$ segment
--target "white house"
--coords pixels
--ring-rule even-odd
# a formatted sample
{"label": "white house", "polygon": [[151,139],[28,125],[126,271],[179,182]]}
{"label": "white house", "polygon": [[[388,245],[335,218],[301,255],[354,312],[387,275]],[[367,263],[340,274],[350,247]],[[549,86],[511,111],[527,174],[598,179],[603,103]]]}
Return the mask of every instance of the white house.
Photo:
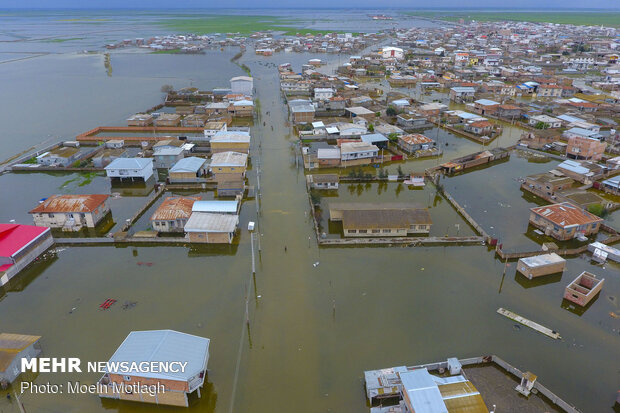
{"label": "white house", "polygon": [[387,46],[382,48],[381,55],[383,59],[394,58],[399,59],[403,59],[404,57],[404,50],[397,47]]}
{"label": "white house", "polygon": [[544,124],[544,128],[559,128],[562,126],[562,122],[560,119],[556,118],[546,115],[537,115],[529,118],[528,124],[531,126],[535,126],[540,123]]}
{"label": "white house", "polygon": [[253,78],[246,76],[238,76],[230,79],[231,90],[233,94],[244,94],[242,95],[252,96],[253,92]]}
{"label": "white house", "polygon": [[333,97],[334,93],[334,90],[330,88],[315,88],[314,91],[314,95],[315,99],[320,100],[327,100]]}
{"label": "white house", "polygon": [[205,124],[204,135],[204,136],[207,141],[211,139],[215,134],[221,131],[226,132],[227,130],[227,126],[226,122],[211,121]]}
{"label": "white house", "polygon": [[108,165],[105,168],[107,176],[112,179],[120,179],[142,180],[147,181],[153,174],[153,158],[117,158]]}

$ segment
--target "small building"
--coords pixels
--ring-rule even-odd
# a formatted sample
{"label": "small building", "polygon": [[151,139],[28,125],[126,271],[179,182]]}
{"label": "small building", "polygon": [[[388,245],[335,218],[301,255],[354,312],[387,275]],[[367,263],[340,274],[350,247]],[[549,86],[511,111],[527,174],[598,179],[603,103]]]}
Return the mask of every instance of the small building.
{"label": "small building", "polygon": [[602,289],[605,279],[597,279],[595,275],[587,271],[583,271],[580,275],[567,286],[564,293],[564,299],[568,300],[582,307],[587,306],[596,296]]}
{"label": "small building", "polygon": [[518,106],[507,104],[500,104],[497,108],[495,115],[502,118],[507,119],[515,120],[520,118],[522,113],[522,109]]}
{"label": "small building", "polygon": [[528,176],[525,179],[524,185],[533,190],[542,192],[549,196],[554,196],[556,192],[570,188],[574,182],[572,179],[564,176],[558,176],[549,172]]}
{"label": "small building", "polygon": [[597,161],[601,160],[607,147],[606,143],[594,138],[571,136],[568,140],[568,144],[566,152],[566,156],[573,159]]}
{"label": "small building", "polygon": [[546,235],[549,235],[559,240],[568,240],[582,235],[587,236],[598,233],[603,219],[596,216],[568,202],[560,203],[539,207],[531,208],[529,222],[534,226],[544,231]]}
{"label": "small building", "polygon": [[54,243],[50,228],[27,225],[0,223],[0,287],[8,283],[11,278],[12,278],[48,249]]}
{"label": "small building", "polygon": [[229,151],[227,152],[219,152],[212,155],[211,160],[210,169],[214,176],[216,182],[229,181],[233,181],[244,180],[247,166],[248,154]]}
{"label": "small building", "polygon": [[493,133],[493,124],[486,120],[481,120],[468,123],[464,124],[464,131],[477,135],[485,135],[487,136]]}
{"label": "small building", "polygon": [[562,120],[557,118],[546,115],[536,115],[529,118],[528,123],[530,126],[535,127],[542,129],[547,129],[558,128],[562,127]]}
{"label": "small building", "polygon": [[314,121],[315,115],[315,107],[311,103],[308,102],[291,105],[289,105],[293,120],[294,124],[305,123],[310,123]]}
{"label": "small building", "polygon": [[374,145],[368,144],[364,142],[343,142],[340,147],[341,161],[341,165],[344,167],[349,166],[370,164],[375,161],[378,156],[379,148]]}
{"label": "small building", "polygon": [[317,100],[327,100],[331,99],[334,95],[335,91],[331,88],[315,88],[314,91],[314,98]]}
{"label": "small building", "polygon": [[360,136],[361,141],[367,144],[373,145],[381,149],[387,149],[389,140],[386,136],[380,133],[373,133],[371,134],[366,134]]}
{"label": "small building", "polygon": [[118,180],[122,181],[126,179],[147,181],[153,174],[153,158],[117,158],[108,165],[105,168],[107,176],[113,180]]}
{"label": "small building", "polygon": [[139,127],[145,127],[153,124],[153,116],[149,114],[139,113],[134,115],[133,115],[127,119],[127,122],[128,126]]}
{"label": "small building", "polygon": [[183,127],[204,127],[204,126],[208,119],[208,115],[204,114],[187,114],[183,119],[181,123]]}
{"label": "small building", "polygon": [[37,164],[45,166],[60,167],[67,167],[71,165],[79,159],[79,148],[71,147],[60,146],[36,157]]}
{"label": "small building", "polygon": [[419,150],[426,150],[430,148],[434,144],[434,140],[424,135],[418,134],[411,134],[407,135],[399,136],[397,143],[400,148],[407,153],[411,154]]}
{"label": "small building", "polygon": [[426,117],[417,114],[405,113],[397,115],[397,124],[405,128],[420,128],[425,127],[429,125],[429,123]]}
{"label": "small building", "polygon": [[232,151],[245,154],[249,153],[250,143],[251,137],[249,132],[243,131],[220,131],[211,137],[211,149],[212,153]]}
{"label": "small building", "polygon": [[225,122],[216,121],[212,121],[207,123],[206,123],[204,127],[204,135],[207,141],[209,141],[213,136],[219,132],[226,132],[227,130],[227,123]]}
{"label": "small building", "polygon": [[[203,386],[207,371],[207,366],[209,358],[209,339],[171,330],[152,330],[148,331],[132,331],[121,344],[107,363],[108,369],[98,383],[99,397],[159,404],[189,407],[188,396],[195,392],[200,398],[200,390]],[[160,363],[173,362],[186,363],[184,369],[176,368],[177,372],[169,371],[154,371],[144,372],[123,368],[123,365]],[[140,386],[145,384],[157,386],[163,390],[152,395],[148,392],[137,392],[133,391],[136,385]]]}
{"label": "small building", "polygon": [[327,190],[338,189],[339,185],[339,176],[336,174],[316,174],[314,175],[309,175],[308,178],[311,188],[316,189],[323,189]]}
{"label": "small building", "polygon": [[353,118],[358,117],[364,118],[368,121],[372,121],[376,117],[376,113],[362,106],[354,106],[356,107],[351,107],[345,108],[345,110],[349,117]]}
{"label": "small building", "polygon": [[29,360],[36,357],[41,353],[41,349],[39,341],[42,337],[38,336],[17,334],[5,333],[0,333],[0,386],[14,382],[21,373],[21,363],[22,359]]}
{"label": "small building", "polygon": [[226,243],[231,244],[235,234],[239,221],[239,215],[217,213],[197,212],[193,212],[184,228],[189,242],[200,243]]}
{"label": "small building", "polygon": [[155,168],[162,169],[168,169],[172,167],[177,162],[184,158],[184,148],[175,146],[173,147],[155,147],[154,149],[153,156]]}
{"label": "small building", "polygon": [[475,87],[451,87],[449,94],[450,100],[455,101],[466,101],[473,100],[475,93]]}
{"label": "small building", "polygon": [[488,114],[494,114],[497,110],[500,103],[492,100],[486,99],[479,99],[474,102],[474,111],[482,115]]}
{"label": "small building", "polygon": [[584,138],[588,138],[600,140],[601,136],[599,132],[593,130],[577,127],[573,127],[563,132],[562,136],[567,139],[575,137]]}
{"label": "small building", "polygon": [[95,155],[91,159],[92,163],[95,168],[103,168],[108,165],[117,158],[124,157],[127,155],[127,150],[121,147],[117,149],[110,149],[106,148],[100,151]]}
{"label": "small building", "polygon": [[174,113],[162,113],[155,119],[155,125],[158,127],[174,127],[178,126],[181,120],[181,115]]}
{"label": "small building", "polygon": [[105,148],[112,149],[118,149],[123,148],[124,144],[124,140],[122,139],[110,139],[112,140],[107,140],[105,143]]}
{"label": "small building", "polygon": [[428,210],[412,203],[330,203],[329,207],[330,221],[342,221],[344,237],[363,237],[408,236],[408,234],[429,234],[432,223]]}
{"label": "small building", "polygon": [[254,103],[250,100],[243,99],[239,100],[233,102],[229,107],[228,111],[233,113],[231,114],[236,117],[252,117],[254,112]]}
{"label": "small building", "polygon": [[340,148],[336,147],[329,147],[325,148],[318,148],[316,157],[319,165],[319,167],[338,167],[340,164],[341,155]]}
{"label": "small building", "polygon": [[589,184],[605,176],[607,171],[605,167],[596,163],[589,161],[570,160],[569,159],[556,166],[556,170],[577,181],[585,184]]}
{"label": "small building", "polygon": [[404,50],[400,48],[391,46],[384,46],[381,51],[381,55],[383,59],[389,59],[393,58],[399,60],[404,58]]}
{"label": "small building", "polygon": [[168,179],[170,183],[193,183],[206,181],[206,177],[208,170],[208,160],[203,158],[195,157],[187,157],[189,158],[184,158],[175,163],[169,170]]}
{"label": "small building", "polygon": [[253,96],[253,78],[248,76],[238,76],[230,79],[231,92],[234,94],[241,94],[249,96]]}
{"label": "small building", "polygon": [[531,257],[521,258],[517,264],[517,271],[522,274],[530,280],[536,277],[551,274],[560,273],[564,271],[566,264],[566,260],[554,253],[550,253]]}
{"label": "small building", "polygon": [[94,228],[110,211],[109,200],[109,195],[99,194],[94,195],[53,195],[43,201],[35,208],[28,212],[33,216],[35,225],[53,228],[59,228],[65,231],[78,231],[85,227]]}
{"label": "small building", "polygon": [[217,182],[217,197],[233,197],[242,196],[245,190],[245,185],[242,179],[236,180],[225,180]]}
{"label": "small building", "polygon": [[166,197],[160,206],[156,210],[151,217],[150,220],[153,230],[160,232],[183,232],[185,225],[192,213],[192,209],[193,205],[196,201],[200,201],[200,197],[170,196],[172,197]]}

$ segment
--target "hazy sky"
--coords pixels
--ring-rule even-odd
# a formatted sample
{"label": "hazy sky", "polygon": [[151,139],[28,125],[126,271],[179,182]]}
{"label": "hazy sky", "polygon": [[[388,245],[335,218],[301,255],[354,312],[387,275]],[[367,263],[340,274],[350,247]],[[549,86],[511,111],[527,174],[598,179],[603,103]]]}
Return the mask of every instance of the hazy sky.
{"label": "hazy sky", "polygon": [[0,0],[0,8],[163,8],[235,8],[239,7],[258,8],[275,8],[279,7],[286,8],[321,7],[331,8],[346,7],[389,8],[444,8],[456,7],[461,8],[496,8],[500,7],[509,8],[539,8],[556,9],[579,8],[611,8],[620,9],[620,0],[513,0],[508,2],[493,0],[436,0],[432,2],[415,0],[272,0],[229,0],[224,2],[209,0]]}

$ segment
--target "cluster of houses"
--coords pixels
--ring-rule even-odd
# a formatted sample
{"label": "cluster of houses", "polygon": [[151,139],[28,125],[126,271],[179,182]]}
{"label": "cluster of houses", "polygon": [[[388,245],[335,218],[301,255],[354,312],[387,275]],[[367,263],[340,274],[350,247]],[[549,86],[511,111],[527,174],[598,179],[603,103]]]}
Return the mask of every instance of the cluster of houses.
{"label": "cluster of houses", "polygon": [[299,33],[293,36],[289,35],[275,36],[270,32],[256,32],[249,37],[255,40],[255,53],[262,55],[269,56],[277,52],[301,52],[324,53],[349,53],[354,51],[363,49],[385,38],[387,34],[381,33],[327,33],[323,34]]}
{"label": "cluster of houses", "polygon": [[123,48],[136,47],[153,51],[174,51],[177,53],[199,53],[206,49],[215,47],[234,46],[240,46],[245,47],[246,37],[232,34],[224,38],[220,38],[216,35],[207,35],[183,34],[181,35],[175,35],[157,36],[146,38],[125,39],[114,43],[106,44],[106,49],[110,50]]}

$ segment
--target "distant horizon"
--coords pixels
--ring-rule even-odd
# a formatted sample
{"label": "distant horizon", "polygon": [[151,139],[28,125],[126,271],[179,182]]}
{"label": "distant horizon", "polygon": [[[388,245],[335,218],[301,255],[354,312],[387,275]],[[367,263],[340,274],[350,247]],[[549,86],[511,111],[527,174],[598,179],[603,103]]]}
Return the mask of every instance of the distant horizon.
{"label": "distant horizon", "polygon": [[[14,1],[8,0],[11,4],[6,5],[6,0],[0,0],[0,10],[20,10],[31,11],[56,10],[60,11],[87,10],[134,10],[138,11],[147,10],[153,11],[160,10],[199,10],[204,11],[215,10],[219,11],[226,10],[244,11],[267,10],[348,10],[352,7],[348,4],[356,0],[340,0],[343,4],[337,6],[319,5],[314,7],[306,6],[295,7],[272,4],[259,7],[252,5],[243,5],[247,0],[233,0],[232,3],[239,3],[238,6],[231,6],[229,1],[226,7],[212,6],[205,6],[192,4],[169,6],[169,2],[161,0],[151,0],[150,5],[126,5],[127,1],[115,0],[106,1],[109,5],[102,5],[94,4],[97,0],[85,5],[77,0],[61,0],[59,6],[50,6],[47,0],[25,0],[16,6]],[[370,10],[375,11],[379,10],[418,11],[438,11],[442,12],[457,11],[462,12],[466,11],[487,12],[510,12],[514,11],[523,12],[552,11],[563,13],[574,11],[585,12],[595,12],[620,11],[620,6],[590,6],[592,1],[583,7],[572,5],[565,7],[554,5],[541,6],[529,5],[505,7],[489,6],[453,6],[415,7],[407,5],[386,4],[382,6],[362,5],[355,5],[357,11]],[[554,0],[558,3],[572,3],[578,0]],[[277,3],[282,0],[265,0],[270,3]],[[143,3],[143,0],[137,0],[132,3]],[[403,0],[395,0],[391,3],[398,3]],[[444,3],[458,0],[443,0]],[[357,3],[362,3],[366,0],[358,0]],[[317,0],[318,3],[327,0]],[[74,2],[79,4],[67,5]],[[529,2],[534,0],[521,0]],[[163,5],[157,5],[161,1]],[[607,0],[597,0],[603,2]]]}

